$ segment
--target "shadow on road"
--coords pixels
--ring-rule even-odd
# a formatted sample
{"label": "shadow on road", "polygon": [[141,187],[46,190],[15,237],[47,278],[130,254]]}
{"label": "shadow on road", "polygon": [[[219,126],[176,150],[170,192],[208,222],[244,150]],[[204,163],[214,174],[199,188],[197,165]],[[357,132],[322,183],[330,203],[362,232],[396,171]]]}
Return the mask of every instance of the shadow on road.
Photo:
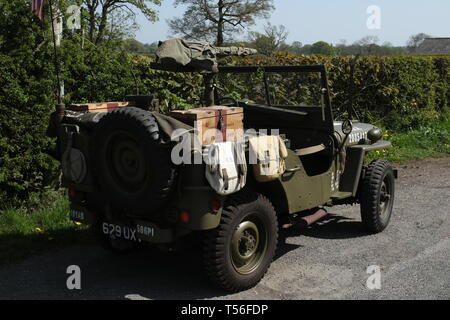
{"label": "shadow on road", "polygon": [[293,227],[287,230],[281,232],[284,238],[303,236],[322,239],[348,239],[369,236],[368,232],[364,228],[361,222],[337,214],[329,213],[326,217],[310,227],[304,228]]}
{"label": "shadow on road", "polygon": [[[222,297],[229,294],[209,282],[203,270],[200,246],[196,242],[185,245],[181,250],[173,252],[162,251],[155,248],[149,248],[127,255],[114,255],[95,245],[89,245],[74,247],[69,247],[59,251],[32,258],[18,265],[0,269],[0,298],[37,299],[149,299],[201,299]],[[276,255],[275,260],[292,251],[303,246],[286,243],[287,238],[304,236],[325,239],[345,239],[368,236],[359,222],[334,214],[330,214],[314,226],[304,229],[298,229],[294,228],[280,232],[279,245]],[[66,283],[68,276],[66,272],[69,265],[79,265],[82,273],[82,290],[67,290]]]}
{"label": "shadow on road", "polygon": [[145,250],[126,256],[114,256],[107,253],[106,258],[89,263],[84,269],[88,270],[85,277],[86,281],[93,288],[111,288],[116,297],[108,296],[104,298],[117,298],[122,299],[130,298],[130,294],[133,298],[164,299],[201,299],[219,297],[227,294],[209,282],[203,271],[201,251],[193,248],[177,252],[164,252],[157,249],[146,248]]}

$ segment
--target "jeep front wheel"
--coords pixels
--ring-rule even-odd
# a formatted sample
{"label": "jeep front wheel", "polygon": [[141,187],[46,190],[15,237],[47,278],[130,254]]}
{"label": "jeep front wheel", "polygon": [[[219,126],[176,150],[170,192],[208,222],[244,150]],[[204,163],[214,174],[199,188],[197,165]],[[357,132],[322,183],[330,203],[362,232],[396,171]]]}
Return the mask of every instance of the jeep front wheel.
{"label": "jeep front wheel", "polygon": [[278,232],[278,224],[275,210],[269,200],[259,194],[251,193],[232,197],[222,212],[221,222],[218,228],[207,233],[204,239],[204,262],[207,273],[211,280],[219,285],[227,291],[235,292],[248,289],[256,285],[263,277],[267,271],[274,257],[277,244]]}
{"label": "jeep front wheel", "polygon": [[378,233],[384,230],[387,226],[390,220],[392,212],[395,192],[395,178],[393,170],[388,161],[382,160],[377,160],[369,165],[366,171],[362,186],[360,199],[361,205],[361,212],[362,222],[369,231],[373,233]]}

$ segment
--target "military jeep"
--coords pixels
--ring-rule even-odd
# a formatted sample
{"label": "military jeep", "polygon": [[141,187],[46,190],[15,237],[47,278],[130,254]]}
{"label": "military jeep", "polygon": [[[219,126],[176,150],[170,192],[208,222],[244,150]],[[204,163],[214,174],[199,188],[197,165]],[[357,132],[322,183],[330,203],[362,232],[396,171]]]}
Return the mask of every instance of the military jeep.
{"label": "military jeep", "polygon": [[[177,120],[152,110],[153,101],[150,96],[133,97],[131,103],[100,104],[97,108],[71,108],[52,116],[54,136],[57,136],[58,156],[62,163],[63,173],[63,185],[67,188],[70,201],[70,218],[75,221],[91,225],[106,247],[115,252],[123,252],[144,244],[169,244],[195,233],[202,236],[204,265],[209,278],[226,290],[233,292],[249,289],[257,284],[268,270],[276,252],[280,220],[318,207],[346,204],[360,204],[362,222],[370,233],[382,232],[388,225],[393,209],[396,172],[387,161],[380,160],[370,163],[365,162],[367,152],[389,148],[390,142],[382,140],[382,132],[373,125],[347,120],[335,121],[332,110],[326,68],[322,65],[303,66],[218,66],[205,71],[205,96],[202,104],[244,108],[244,129],[278,130],[288,150],[286,169],[279,179],[264,183],[257,182],[249,169],[245,187],[237,193],[225,196],[217,194],[205,180],[205,164],[189,164],[175,165],[170,158],[175,144],[169,137],[174,128],[183,127]],[[286,81],[286,74],[293,74],[292,82],[301,81],[301,75],[314,74],[318,90],[302,87],[298,90],[271,92],[274,86],[269,82],[270,78]],[[260,81],[243,94],[237,94],[234,89],[222,89],[217,82],[234,82],[240,76]],[[198,64],[165,63],[163,59],[152,66],[156,69],[174,72],[199,72]],[[317,105],[310,104],[313,97],[318,99]]]}

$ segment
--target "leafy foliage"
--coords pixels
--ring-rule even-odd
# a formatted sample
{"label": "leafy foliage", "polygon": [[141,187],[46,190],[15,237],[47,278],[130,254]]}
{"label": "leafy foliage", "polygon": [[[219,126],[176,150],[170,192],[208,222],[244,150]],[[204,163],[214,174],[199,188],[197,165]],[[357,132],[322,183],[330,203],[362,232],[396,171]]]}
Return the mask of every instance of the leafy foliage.
{"label": "leafy foliage", "polygon": [[246,46],[252,47],[258,50],[258,53],[266,55],[270,55],[277,51],[286,50],[289,46],[285,43],[289,33],[285,26],[281,25],[277,26],[269,23],[264,27],[264,33],[260,33],[255,31],[249,33],[250,42]]}
{"label": "leafy foliage", "polygon": [[[162,1],[158,0],[105,0],[101,1],[97,0],[81,0],[85,13],[83,17],[86,21],[86,26],[88,38],[92,43],[99,44],[103,42],[107,37],[111,38],[121,34],[126,26],[126,28],[134,29],[133,25],[136,17],[135,10],[139,11],[150,21],[157,21],[158,18],[157,13],[149,4],[160,6]],[[110,22],[112,16],[118,23],[118,28]],[[66,2],[75,2],[75,4],[79,4],[79,0],[66,0]]]}

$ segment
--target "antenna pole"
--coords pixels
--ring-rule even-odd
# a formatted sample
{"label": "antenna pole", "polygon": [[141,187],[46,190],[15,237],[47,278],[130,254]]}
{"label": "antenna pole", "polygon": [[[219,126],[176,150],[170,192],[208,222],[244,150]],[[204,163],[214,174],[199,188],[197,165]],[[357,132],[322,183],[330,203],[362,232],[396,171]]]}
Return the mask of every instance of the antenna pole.
{"label": "antenna pole", "polygon": [[53,5],[52,0],[49,0],[50,8],[51,21],[54,52],[54,63],[56,72],[57,80],[57,103],[56,110],[61,120],[64,115],[65,109],[63,93],[63,84],[61,76],[61,72],[60,63],[57,50],[57,44],[56,40],[55,27],[53,9]]}

